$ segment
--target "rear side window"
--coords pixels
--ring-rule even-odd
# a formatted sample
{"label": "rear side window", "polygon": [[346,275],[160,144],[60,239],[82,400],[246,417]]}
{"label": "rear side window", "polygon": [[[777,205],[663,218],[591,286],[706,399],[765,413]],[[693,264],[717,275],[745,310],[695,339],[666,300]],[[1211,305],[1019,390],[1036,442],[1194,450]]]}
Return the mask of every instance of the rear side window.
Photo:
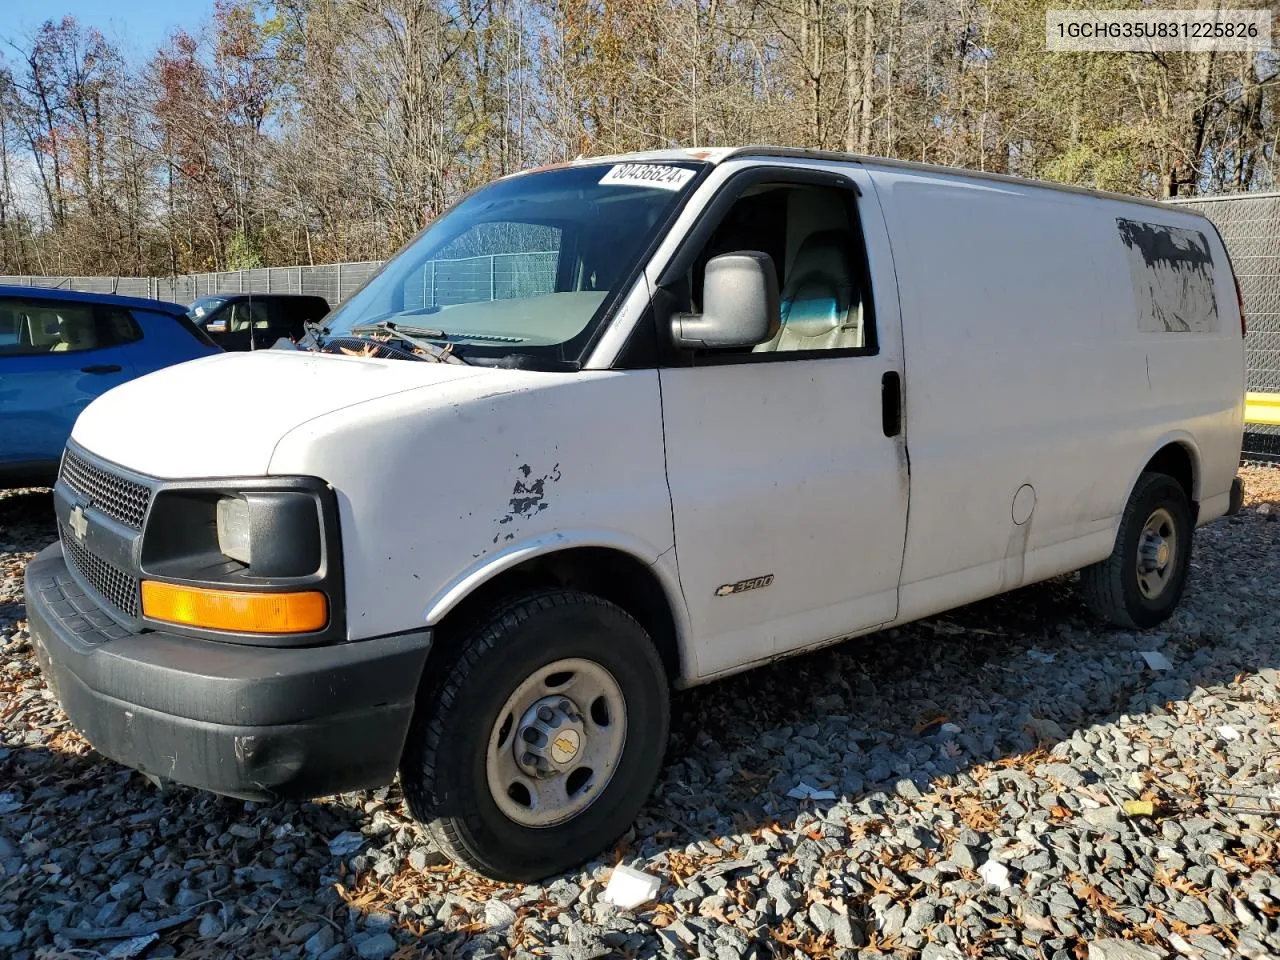
{"label": "rear side window", "polygon": [[154,323],[172,323],[195,339],[204,346],[213,347],[218,345],[205,333],[202,327],[196,325],[187,314],[178,315],[148,311],[134,311],[149,317]]}
{"label": "rear side window", "polygon": [[130,343],[142,339],[142,330],[127,310],[108,305],[30,298],[0,298],[0,356],[72,352],[83,352]]}
{"label": "rear side window", "polygon": [[1213,282],[1214,263],[1207,239],[1199,230],[1116,217],[1117,227],[1127,255],[1138,311],[1138,329],[1145,333],[1210,333],[1218,331],[1220,324]]}

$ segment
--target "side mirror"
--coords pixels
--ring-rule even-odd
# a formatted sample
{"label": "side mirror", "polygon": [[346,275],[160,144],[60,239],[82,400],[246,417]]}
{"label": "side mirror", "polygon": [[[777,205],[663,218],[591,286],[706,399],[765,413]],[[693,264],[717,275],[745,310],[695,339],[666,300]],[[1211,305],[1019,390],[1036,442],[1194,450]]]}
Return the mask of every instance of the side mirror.
{"label": "side mirror", "polygon": [[672,339],[678,347],[693,349],[719,349],[751,347],[770,340],[778,331],[780,323],[779,293],[775,268],[769,255],[755,251],[740,251],[714,257],[706,265],[702,298],[703,312],[699,314],[676,314],[671,321]]}
{"label": "side mirror", "polygon": [[225,334],[228,328],[226,319],[209,322],[205,327],[205,332],[210,335],[218,335]]}

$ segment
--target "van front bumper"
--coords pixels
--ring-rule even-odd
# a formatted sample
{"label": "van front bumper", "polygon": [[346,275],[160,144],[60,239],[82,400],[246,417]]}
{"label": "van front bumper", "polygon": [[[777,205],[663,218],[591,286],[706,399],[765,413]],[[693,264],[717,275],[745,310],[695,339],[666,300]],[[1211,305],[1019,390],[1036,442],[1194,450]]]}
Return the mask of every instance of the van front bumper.
{"label": "van front bumper", "polygon": [[72,579],[57,542],[37,555],[27,567],[24,593],[32,639],[42,671],[74,726],[105,756],[148,774],[242,799],[300,799],[388,784],[395,776],[431,639],[430,630],[320,647],[277,649],[153,631],[132,634],[115,624]]}

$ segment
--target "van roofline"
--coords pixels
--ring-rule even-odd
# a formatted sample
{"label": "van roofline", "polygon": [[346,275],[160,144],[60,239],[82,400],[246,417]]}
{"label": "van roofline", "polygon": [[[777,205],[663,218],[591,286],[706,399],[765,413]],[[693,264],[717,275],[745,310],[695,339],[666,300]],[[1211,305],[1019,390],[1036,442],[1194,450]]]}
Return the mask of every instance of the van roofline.
{"label": "van roofline", "polygon": [[1169,198],[1164,202],[1172,204],[1189,204],[1251,199],[1280,199],[1280,192],[1254,192],[1244,191],[1238,193]]}
{"label": "van roofline", "polygon": [[731,159],[758,157],[765,158],[808,159],[904,169],[936,174],[957,176],[1022,186],[1031,186],[1112,201],[1141,204],[1159,209],[1167,209],[1168,201],[1142,196],[1122,194],[1025,177],[921,162],[833,151],[766,145],[753,145],[731,148],[675,148],[590,157],[580,155],[572,164],[593,164],[611,162],[626,162],[698,160],[717,165]]}

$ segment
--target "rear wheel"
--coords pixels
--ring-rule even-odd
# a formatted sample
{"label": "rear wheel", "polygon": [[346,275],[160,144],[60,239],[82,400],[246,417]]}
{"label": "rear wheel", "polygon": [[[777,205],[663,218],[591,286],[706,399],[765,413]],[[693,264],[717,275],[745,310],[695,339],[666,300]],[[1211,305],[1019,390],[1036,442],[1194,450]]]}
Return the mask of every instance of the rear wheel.
{"label": "rear wheel", "polygon": [[1110,557],[1081,571],[1082,592],[1087,605],[1096,616],[1114,625],[1132,629],[1149,628],[1162,622],[1171,615],[1183,593],[1190,560],[1193,526],[1188,498],[1181,485],[1173,477],[1157,473],[1145,473],[1140,476],[1122,517],[1114,549]]}
{"label": "rear wheel", "polygon": [[630,826],[654,785],[665,749],[668,726],[668,690],[661,661],[645,630],[621,609],[593,595],[560,589],[516,596],[470,630],[437,682],[424,690],[401,763],[401,779],[411,813],[425,824],[440,849],[454,860],[498,880],[529,881],[559,873],[601,852]]}

